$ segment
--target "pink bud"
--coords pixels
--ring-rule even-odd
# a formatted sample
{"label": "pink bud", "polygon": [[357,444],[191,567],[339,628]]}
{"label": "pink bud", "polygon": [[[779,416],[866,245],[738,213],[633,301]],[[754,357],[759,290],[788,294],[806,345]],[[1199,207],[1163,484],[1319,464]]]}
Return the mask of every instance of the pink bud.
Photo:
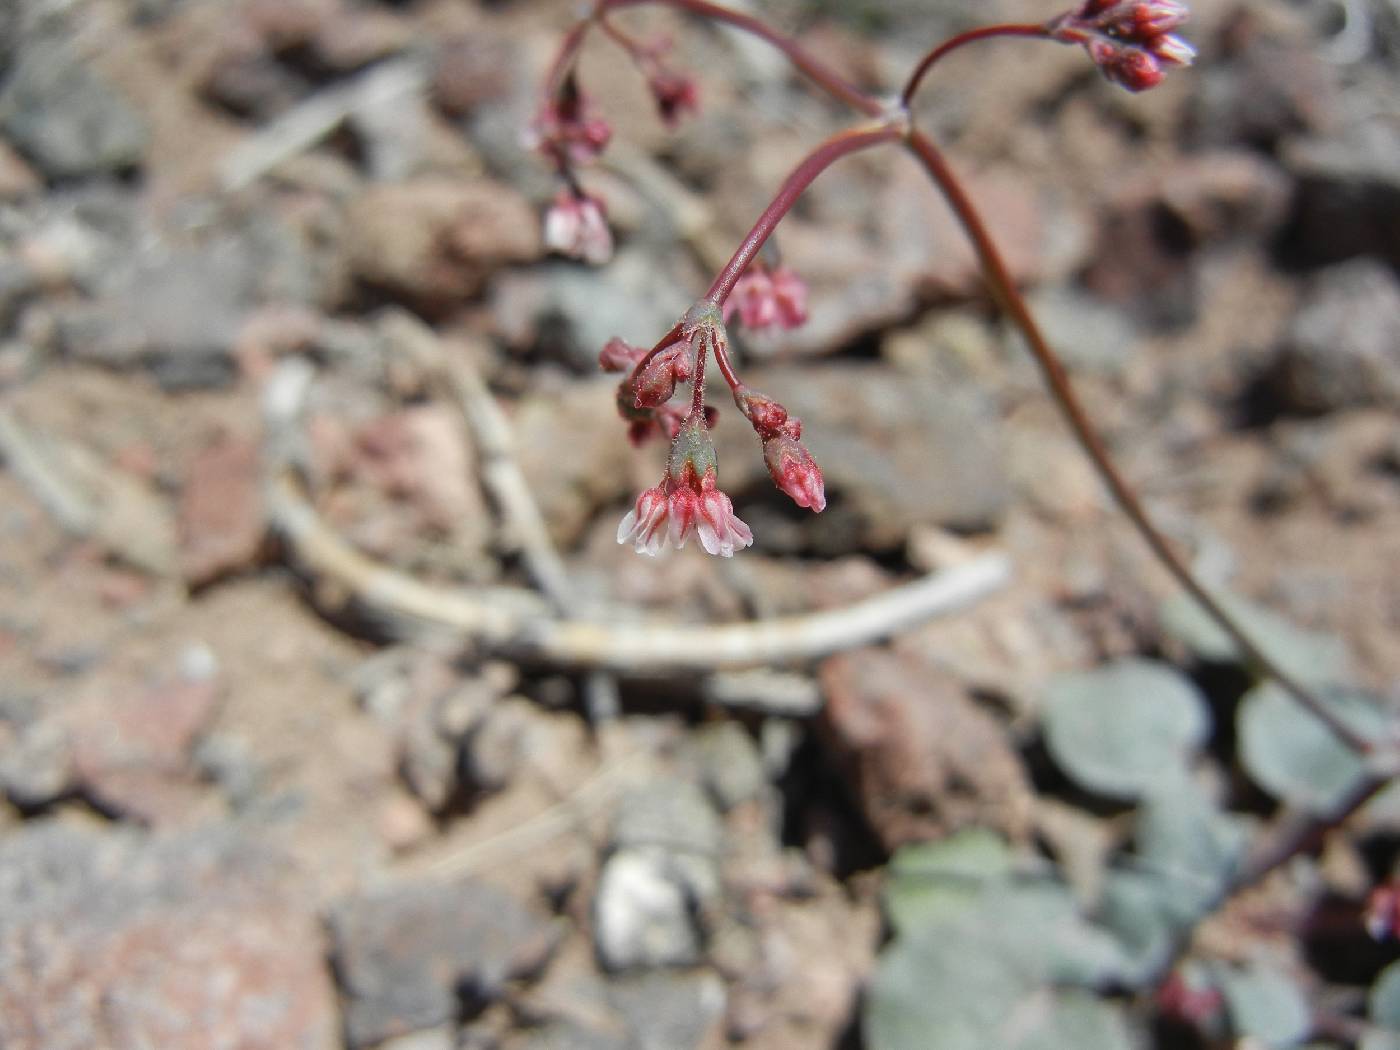
{"label": "pink bud", "polygon": [[749,329],[759,330],[776,325],[786,329],[794,328],[806,322],[808,289],[805,282],[788,268],[780,266],[772,270],[756,261],[739,278],[724,305],[724,316],[727,321],[736,311],[742,323]]}
{"label": "pink bud", "polygon": [[598,360],[600,369],[605,372],[618,373],[630,372],[640,360],[645,357],[648,349],[634,346],[619,337],[613,337],[605,345],[599,354]]}
{"label": "pink bud", "polygon": [[686,75],[662,69],[649,78],[648,83],[657,104],[659,114],[668,127],[674,128],[685,115],[698,112],[699,104],[698,88],[694,80]]}
{"label": "pink bud", "polygon": [[777,435],[789,418],[786,409],[776,401],[741,384],[733,390],[733,394],[736,405],[749,421],[760,438],[764,440]]}
{"label": "pink bud", "polygon": [[534,146],[560,164],[585,164],[595,159],[606,148],[612,133],[608,122],[592,113],[591,101],[580,91],[574,78],[570,76],[565,81],[557,95],[543,105],[532,122],[529,137]]}
{"label": "pink bud", "polygon": [[568,190],[561,190],[547,211],[544,222],[544,240],[546,247],[565,255],[582,259],[594,265],[602,265],[611,257],[613,244],[602,201],[588,195],[577,196]]}
{"label": "pink bud", "polygon": [[1196,56],[1196,51],[1186,42],[1173,34],[1163,34],[1152,39],[1146,47],[1159,60],[1175,66],[1189,66]]}
{"label": "pink bud", "polygon": [[671,398],[678,383],[688,381],[693,374],[693,363],[690,356],[690,347],[687,343],[678,341],[657,353],[642,369],[636,380],[634,402],[636,409],[654,408],[662,405]]}
{"label": "pink bud", "polygon": [[811,508],[815,513],[825,510],[824,480],[821,472],[810,453],[800,442],[783,432],[763,442],[763,450],[765,463],[776,485],[800,507]]}

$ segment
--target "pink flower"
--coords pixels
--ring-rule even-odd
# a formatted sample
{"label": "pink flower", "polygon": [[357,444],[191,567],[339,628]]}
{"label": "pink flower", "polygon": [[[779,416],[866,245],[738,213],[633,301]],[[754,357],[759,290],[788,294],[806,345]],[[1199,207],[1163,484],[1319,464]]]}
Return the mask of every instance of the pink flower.
{"label": "pink flower", "polygon": [[702,416],[692,415],[682,424],[674,440],[665,477],[659,485],[643,492],[619,525],[617,536],[619,544],[631,542],[637,552],[654,556],[668,544],[680,550],[694,535],[708,554],[729,557],[753,542],[751,530],[734,512],[730,498],[718,488],[714,448]]}
{"label": "pink flower", "polygon": [[607,121],[593,114],[590,100],[580,91],[574,78],[570,76],[564,82],[557,95],[542,106],[532,123],[528,143],[561,165],[581,165],[593,161],[606,147],[613,131]]}
{"label": "pink flower", "polygon": [[788,268],[779,266],[771,270],[759,263],[753,263],[739,279],[724,304],[724,318],[727,322],[736,311],[742,323],[750,329],[757,330],[770,327],[776,324],[785,329],[796,328],[806,322],[808,289],[804,281]]}
{"label": "pink flower", "polygon": [[606,221],[604,206],[600,200],[588,195],[577,195],[566,189],[559,192],[546,214],[544,222],[544,240],[547,247],[562,254],[582,259],[594,265],[602,265],[611,257],[613,245],[612,237]]}
{"label": "pink flower", "polygon": [[763,443],[764,461],[776,485],[800,507],[809,508],[818,513],[825,509],[824,481],[822,473],[808,450],[794,437],[784,432],[770,438]]}
{"label": "pink flower", "polygon": [[1141,91],[1156,86],[1165,76],[1164,66],[1188,66],[1194,60],[1195,52],[1192,46],[1171,32],[1186,22],[1190,12],[1185,4],[1172,0],[1085,0],[1078,7],[1051,21],[1047,26],[1051,37],[1062,42],[1081,44],[1106,78],[1132,91]]}
{"label": "pink flower", "polygon": [[698,88],[694,80],[688,76],[668,70],[660,69],[648,78],[648,83],[657,104],[659,115],[668,127],[675,128],[685,115],[698,112],[699,104]]}

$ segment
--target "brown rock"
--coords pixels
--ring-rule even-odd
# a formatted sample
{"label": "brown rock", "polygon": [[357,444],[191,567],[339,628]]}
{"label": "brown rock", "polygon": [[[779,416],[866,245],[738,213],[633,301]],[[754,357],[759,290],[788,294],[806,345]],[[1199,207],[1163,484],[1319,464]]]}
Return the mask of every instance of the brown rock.
{"label": "brown rock", "polygon": [[178,513],[182,573],[191,584],[199,585],[250,565],[257,557],[264,535],[264,516],[261,492],[260,458],[256,442],[227,434],[195,455],[179,502]]}
{"label": "brown rock", "polygon": [[820,677],[828,698],[819,723],[825,744],[852,787],[867,820],[886,847],[892,850],[905,842],[940,837],[967,826],[990,826],[1020,838],[1027,830],[1031,797],[1027,776],[1002,727],[969,699],[960,684],[917,660],[869,648],[831,658],[822,665]]}
{"label": "brown rock", "polygon": [[323,961],[320,929],[311,910],[298,907],[278,878],[278,869],[249,842],[237,843],[220,831],[151,844],[120,835],[77,831],[60,825],[35,822],[12,834],[0,850],[0,867],[7,877],[0,884],[0,1044],[11,1050],[107,1050],[143,1046],[175,1050],[264,1050],[327,1050],[339,1046],[336,1004]]}
{"label": "brown rock", "polygon": [[348,213],[348,251],[353,271],[362,281],[428,309],[449,307],[478,291],[487,275],[504,263],[534,261],[542,252],[538,219],[525,199],[511,188],[487,179],[464,182],[423,176],[419,179],[371,187],[351,204]]}
{"label": "brown rock", "polygon": [[78,788],[103,809],[153,825],[176,824],[195,811],[209,794],[197,781],[190,763],[190,751],[214,715],[218,701],[218,688],[214,681],[179,679],[144,688],[112,693],[96,688],[63,713],[64,722],[73,727],[70,732],[73,777]]}

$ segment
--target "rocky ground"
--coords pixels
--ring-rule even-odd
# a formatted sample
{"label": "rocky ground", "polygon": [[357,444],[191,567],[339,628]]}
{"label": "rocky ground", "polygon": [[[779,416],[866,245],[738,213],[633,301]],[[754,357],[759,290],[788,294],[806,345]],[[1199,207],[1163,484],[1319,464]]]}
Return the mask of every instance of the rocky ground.
{"label": "rocky ground", "polygon": [[[782,227],[784,259],[812,282],[812,319],[802,330],[742,342],[744,375],[802,417],[831,501],[820,517],[797,510],[769,485],[754,441],[722,406],[723,477],[756,546],[722,564],[690,549],[653,562],[613,543],[619,517],[660,468],[661,451],[629,447],[595,354],[610,335],[650,343],[697,297],[804,148],[846,121],[758,44],[640,9],[628,24],[675,34],[678,62],[701,74],[703,110],[670,134],[631,69],[600,39],[584,56],[584,78],[616,125],[617,143],[584,180],[607,201],[619,251],[600,269],[545,254],[538,215],[555,187],[520,138],[571,5],[460,0],[11,0],[0,15],[0,1047],[11,1048],[805,1048],[993,1045],[899,1040],[877,1017],[892,982],[871,985],[890,940],[891,857],[973,828],[997,833],[1023,865],[1062,872],[1084,914],[1100,915],[1095,888],[1131,841],[1136,795],[1087,788],[1045,727],[1055,684],[1138,657],[1171,670],[1207,710],[1190,769],[1221,807],[1252,828],[1292,797],[1235,746],[1247,676],[1188,620],[1169,581],[1108,502],[1016,339],[983,298],[970,251],[921,173],[897,154],[860,156],[829,171]],[[1105,85],[1075,49],[1008,41],[951,59],[930,81],[919,116],[950,148],[1129,477],[1209,581],[1246,601],[1273,648],[1400,704],[1400,12],[1392,2],[1200,2],[1189,33],[1201,63],[1141,97]],[[277,462],[296,460],[328,529],[378,564],[504,615],[531,585],[531,548],[492,481],[500,462],[441,372],[485,382],[514,439],[517,464],[567,572],[569,614],[616,624],[722,622],[833,610],[989,551],[1007,555],[1015,578],[966,609],[848,653],[749,670],[596,672],[391,614],[387,588],[310,557],[278,523]],[[1272,1044],[1390,1038],[1366,990],[1395,952],[1361,933],[1360,902],[1391,873],[1397,824],[1375,811],[1196,937],[1197,962],[1282,970],[1311,1020],[1286,1039],[1253,1031],[1227,979],[1228,1019],[1116,979],[1092,982],[1139,1045],[1200,1046],[1246,1031]],[[892,85],[928,43],[979,18],[1047,18],[1039,2],[807,4],[758,5],[861,83]],[[311,385],[292,437],[267,421],[266,400],[300,369]]]}

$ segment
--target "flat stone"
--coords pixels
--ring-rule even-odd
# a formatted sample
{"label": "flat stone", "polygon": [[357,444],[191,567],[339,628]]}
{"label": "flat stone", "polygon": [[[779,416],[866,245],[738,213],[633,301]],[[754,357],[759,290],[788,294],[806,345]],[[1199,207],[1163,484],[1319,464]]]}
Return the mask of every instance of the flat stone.
{"label": "flat stone", "polygon": [[251,842],[219,829],[164,840],[79,829],[52,822],[35,822],[12,832],[0,842],[0,1044],[11,1050],[91,1050],[95,1047],[146,1046],[185,1050],[267,1046],[306,1050],[332,1050],[340,1045],[335,997],[324,965],[321,932],[312,910],[297,905],[280,861]]}
{"label": "flat stone", "polygon": [[550,953],[555,939],[550,925],[504,892],[474,879],[392,886],[342,901],[330,914],[336,970],[346,1000],[345,1023],[349,1045],[359,1047],[443,1024],[459,1015],[463,994],[488,1001],[498,995],[504,982],[539,969]]}
{"label": "flat stone", "polygon": [[0,93],[0,131],[50,179],[73,178],[117,172],[137,166],[143,158],[149,135],[144,119],[105,79],[83,60],[72,43],[59,39],[32,40],[22,47]]}

